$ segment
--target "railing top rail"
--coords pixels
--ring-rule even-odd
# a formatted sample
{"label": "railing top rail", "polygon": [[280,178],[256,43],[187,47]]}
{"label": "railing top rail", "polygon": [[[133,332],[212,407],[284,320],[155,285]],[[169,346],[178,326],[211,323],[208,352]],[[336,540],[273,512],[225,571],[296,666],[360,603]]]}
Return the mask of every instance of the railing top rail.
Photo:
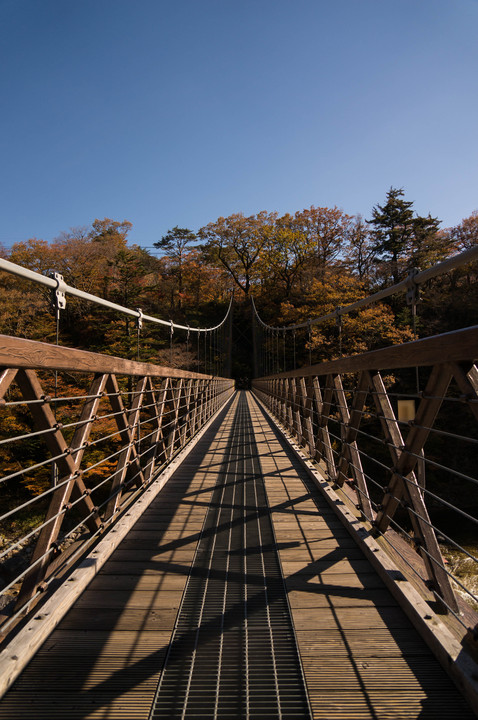
{"label": "railing top rail", "polygon": [[70,286],[61,279],[49,277],[18,265],[0,257],[0,269],[17,276],[37,283],[72,296],[92,302],[96,304],[122,313],[144,321],[162,325],[171,328],[197,333],[205,333],[214,331],[222,327],[228,318],[231,311],[232,301],[232,297],[226,315],[220,323],[212,327],[204,328],[198,328],[186,325],[179,324],[169,320],[165,320],[144,314],[138,309],[133,310]]}
{"label": "railing top rail", "polygon": [[176,368],[165,367],[121,358],[34,341],[26,339],[0,335],[0,366],[12,368],[46,369],[90,373],[107,373],[123,375],[179,378],[192,379],[196,378],[211,379],[212,375],[186,371]]}
{"label": "railing top rail", "polygon": [[478,326],[471,327],[398,345],[371,351],[358,355],[338,359],[300,368],[293,371],[284,372],[257,379],[296,377],[304,377],[357,372],[368,370],[394,369],[432,365],[438,363],[470,361],[478,359]]}
{"label": "railing top rail", "polygon": [[478,260],[478,245],[455,255],[432,267],[420,272],[412,271],[406,279],[392,286],[379,291],[374,294],[361,299],[347,306],[337,308],[331,313],[299,323],[287,326],[270,326],[261,319],[256,309],[253,296],[252,300],[255,316],[259,323],[265,328],[269,330],[282,332],[305,328],[324,322],[355,311],[398,293],[404,293],[416,286],[422,284],[431,279],[474,261]]}

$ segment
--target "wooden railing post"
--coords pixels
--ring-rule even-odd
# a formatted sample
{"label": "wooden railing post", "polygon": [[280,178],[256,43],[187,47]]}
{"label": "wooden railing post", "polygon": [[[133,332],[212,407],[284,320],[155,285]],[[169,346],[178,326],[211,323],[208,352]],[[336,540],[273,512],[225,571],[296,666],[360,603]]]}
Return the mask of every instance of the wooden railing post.
{"label": "wooden railing post", "polygon": [[338,408],[342,423],[342,447],[340,456],[337,463],[337,485],[342,486],[347,479],[347,472],[350,468],[357,491],[358,504],[364,515],[370,522],[374,519],[366,480],[356,440],[358,429],[367,397],[367,379],[362,372],[359,379],[358,387],[354,390],[353,407],[353,416],[350,415],[341,377],[339,374],[333,375]]}
{"label": "wooden railing post", "polygon": [[[45,518],[45,523],[40,533],[35,546],[30,563],[32,568],[25,576],[16,603],[17,608],[23,606],[34,594],[38,586],[43,580],[51,560],[51,550],[57,541],[64,518],[63,510],[69,502],[72,495],[78,497],[86,497],[82,502],[86,516],[93,512],[92,523],[92,531],[96,530],[100,522],[82,479],[78,472],[98,408],[106,383],[107,375],[99,374],[94,379],[88,391],[90,397],[86,399],[80,416],[80,420],[70,445],[73,467],[68,467],[69,473],[64,466],[57,487],[52,496]],[[46,422],[55,424],[55,417],[45,407],[42,416],[38,419],[42,425]],[[62,444],[59,439],[61,434],[59,430],[56,440],[51,448],[52,454],[57,454],[61,447],[66,448],[66,443]],[[40,390],[35,382],[33,386],[36,395]]]}
{"label": "wooden railing post", "polygon": [[[424,562],[432,587],[451,610],[458,611],[458,605],[447,574],[444,568],[443,558],[426,508],[421,490],[413,470],[418,458],[418,452],[422,449],[429,432],[429,426],[412,428],[407,439],[407,443],[404,442],[379,371],[370,374],[370,379],[377,408],[380,414],[380,419],[394,465],[393,474],[374,524],[382,533],[390,522],[403,496],[414,532],[415,542]],[[417,424],[423,422],[433,422],[451,378],[450,366],[434,366],[417,415]]]}

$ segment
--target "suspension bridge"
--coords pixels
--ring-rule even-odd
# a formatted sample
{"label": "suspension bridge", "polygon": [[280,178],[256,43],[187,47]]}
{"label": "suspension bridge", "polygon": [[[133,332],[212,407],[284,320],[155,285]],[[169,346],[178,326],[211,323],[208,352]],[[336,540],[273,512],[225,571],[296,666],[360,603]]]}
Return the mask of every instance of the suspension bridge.
{"label": "suspension bridge", "polygon": [[[328,362],[297,366],[296,343],[317,323],[340,317],[359,308],[355,305],[284,329],[269,326],[253,306],[254,377],[251,390],[236,390],[230,376],[233,306],[220,324],[205,329],[176,324],[116,305],[113,309],[136,318],[139,345],[143,322],[159,323],[197,346],[198,365],[193,372],[13,337],[0,336],[0,451],[3,493],[1,567],[0,718],[216,719],[471,718],[478,713],[477,479],[476,460],[478,405],[478,326]],[[68,294],[111,307],[110,303],[68,287],[60,276],[45,277],[0,259],[0,269],[50,287],[59,318]],[[359,303],[360,307],[396,292],[407,292],[414,307],[416,288],[434,276],[477,258],[473,249]],[[27,497],[15,491],[20,483],[35,484],[36,491]]]}

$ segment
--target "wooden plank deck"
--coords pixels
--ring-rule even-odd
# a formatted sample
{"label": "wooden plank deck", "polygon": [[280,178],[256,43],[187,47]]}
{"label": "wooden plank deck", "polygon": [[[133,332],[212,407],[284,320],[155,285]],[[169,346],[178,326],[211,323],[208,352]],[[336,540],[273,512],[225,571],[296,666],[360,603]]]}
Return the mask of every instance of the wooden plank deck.
{"label": "wooden plank deck", "polygon": [[[224,455],[238,431],[238,418],[249,415],[255,441],[242,449],[262,471],[269,508],[313,718],[336,719],[428,718],[475,717],[326,502],[321,498],[297,460],[293,458],[251,395],[239,394],[226,412],[222,413],[179,468],[0,703],[1,720],[83,719],[146,720],[150,713],[182,598],[216,484],[242,483],[237,472],[224,478]],[[277,718],[266,706],[262,712],[241,717]],[[198,708],[183,717],[209,717]],[[240,717],[230,711],[213,717]],[[216,671],[204,667],[205,676]]]}

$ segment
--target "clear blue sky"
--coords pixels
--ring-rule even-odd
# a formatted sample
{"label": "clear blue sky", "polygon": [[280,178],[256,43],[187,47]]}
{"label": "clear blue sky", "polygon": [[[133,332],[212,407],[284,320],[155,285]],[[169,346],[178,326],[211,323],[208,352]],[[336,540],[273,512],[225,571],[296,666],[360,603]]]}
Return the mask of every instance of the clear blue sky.
{"label": "clear blue sky", "polygon": [[0,0],[1,157],[0,164],[1,243],[7,245],[33,236],[49,240],[71,227],[88,225],[97,217],[132,221],[131,241],[148,247],[174,225],[196,229],[222,215],[265,211],[293,212],[311,205],[336,206],[369,219],[373,205],[383,202],[389,186],[402,187],[418,213],[438,216],[446,227],[457,223],[478,207],[478,0]]}

